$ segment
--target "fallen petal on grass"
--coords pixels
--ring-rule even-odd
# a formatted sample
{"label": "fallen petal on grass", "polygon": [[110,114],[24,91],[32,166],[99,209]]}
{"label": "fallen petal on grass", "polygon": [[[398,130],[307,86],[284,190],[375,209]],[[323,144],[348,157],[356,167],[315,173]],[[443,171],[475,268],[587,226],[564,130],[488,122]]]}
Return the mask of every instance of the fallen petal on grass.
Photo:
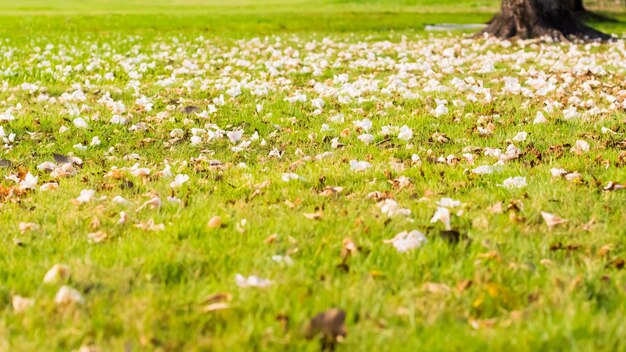
{"label": "fallen petal on grass", "polygon": [[541,215],[548,228],[551,229],[554,227],[568,222],[568,220],[560,217],[556,215],[541,211]]}

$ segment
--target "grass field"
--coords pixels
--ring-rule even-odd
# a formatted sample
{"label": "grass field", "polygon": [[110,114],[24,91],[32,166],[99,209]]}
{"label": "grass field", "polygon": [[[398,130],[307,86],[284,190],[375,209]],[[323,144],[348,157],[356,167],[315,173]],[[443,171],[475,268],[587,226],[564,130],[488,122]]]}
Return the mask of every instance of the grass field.
{"label": "grass field", "polygon": [[[623,38],[607,44],[506,43],[468,38],[467,32],[425,32],[426,23],[486,23],[499,6],[495,1],[341,1],[164,0],[0,1],[0,32],[0,175],[0,351],[89,351],[320,350],[320,335],[334,341],[339,328],[329,323],[316,330],[307,325],[316,314],[335,308],[345,311],[345,335],[335,347],[338,351],[575,350],[625,351],[623,313],[626,309],[625,241],[626,205],[626,50]],[[617,21],[591,25],[623,37],[626,17],[617,13]]]}

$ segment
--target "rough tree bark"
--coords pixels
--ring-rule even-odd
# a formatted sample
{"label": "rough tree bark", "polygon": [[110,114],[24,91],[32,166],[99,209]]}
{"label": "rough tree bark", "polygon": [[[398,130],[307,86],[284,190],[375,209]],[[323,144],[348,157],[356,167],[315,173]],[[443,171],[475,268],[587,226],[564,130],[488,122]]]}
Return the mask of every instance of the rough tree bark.
{"label": "rough tree bark", "polygon": [[[493,36],[504,39],[518,38],[523,39],[546,37],[560,41],[574,38],[590,40],[609,40],[610,36],[587,26],[575,17],[573,9],[575,0],[502,0],[501,10],[480,34],[486,33]],[[579,4],[582,8],[582,0]]]}

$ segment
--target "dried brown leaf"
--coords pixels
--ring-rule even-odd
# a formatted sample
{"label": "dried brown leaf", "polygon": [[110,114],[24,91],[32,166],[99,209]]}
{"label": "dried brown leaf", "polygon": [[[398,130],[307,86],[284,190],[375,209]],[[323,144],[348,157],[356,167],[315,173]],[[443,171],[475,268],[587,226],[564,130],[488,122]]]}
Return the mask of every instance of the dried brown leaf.
{"label": "dried brown leaf", "polygon": [[342,192],[344,188],[343,187],[339,187],[327,186],[319,193],[319,195],[324,196],[331,196]]}
{"label": "dried brown leaf", "polygon": [[323,215],[323,211],[320,209],[313,213],[303,213],[304,216],[309,219],[314,220],[319,220],[321,219]]}
{"label": "dried brown leaf", "polygon": [[324,349],[334,350],[335,345],[343,340],[347,334],[347,330],[345,324],[346,312],[340,309],[333,308],[318,314],[310,320],[305,329],[305,336],[310,339],[320,336],[323,351]]}

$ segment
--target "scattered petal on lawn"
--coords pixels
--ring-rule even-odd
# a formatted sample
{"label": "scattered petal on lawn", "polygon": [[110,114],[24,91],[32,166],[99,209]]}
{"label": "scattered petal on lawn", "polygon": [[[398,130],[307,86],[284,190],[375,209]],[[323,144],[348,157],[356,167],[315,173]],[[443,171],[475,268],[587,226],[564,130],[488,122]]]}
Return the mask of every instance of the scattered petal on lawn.
{"label": "scattered petal on lawn", "polygon": [[20,222],[18,227],[21,234],[25,234],[27,232],[35,231],[39,229],[40,227],[37,223],[27,222]]}
{"label": "scattered petal on lawn", "polygon": [[18,175],[12,174],[10,175],[5,177],[6,180],[10,180],[14,182],[19,184],[21,181]]}
{"label": "scattered petal on lawn", "polygon": [[182,203],[182,200],[176,197],[168,196],[167,199],[168,202],[172,204],[179,205],[183,204]]}
{"label": "scattered petal on lawn", "polygon": [[545,212],[541,212],[542,217],[549,229],[551,229],[556,226],[568,222],[568,220],[553,214]]}
{"label": "scattered petal on lawn", "polygon": [[568,173],[569,172],[564,169],[560,168],[552,168],[550,171],[552,176],[555,177],[561,177],[567,175]]}
{"label": "scattered petal on lawn", "polygon": [[448,143],[450,140],[445,133],[442,133],[436,132],[431,136],[431,140],[434,141],[441,143]]}
{"label": "scattered petal on lawn", "polygon": [[401,190],[411,185],[411,179],[403,175],[393,180],[392,180],[387,181],[392,184],[396,189]]}
{"label": "scattered petal on lawn", "polygon": [[31,298],[23,297],[18,295],[14,295],[13,297],[12,295],[12,306],[15,313],[18,314],[30,308],[35,305],[35,300]]}
{"label": "scattered petal on lawn", "polygon": [[533,119],[533,124],[541,124],[546,123],[548,122],[546,118],[544,116],[540,110],[539,113],[538,111],[534,120]]}
{"label": "scattered petal on lawn", "polygon": [[334,149],[336,149],[344,147],[345,145],[339,141],[339,138],[333,138],[331,142],[331,147]]}
{"label": "scattered petal on lawn", "polygon": [[29,172],[25,175],[24,179],[19,182],[19,188],[20,190],[35,189],[37,185],[38,180],[38,176],[34,176]]}
{"label": "scattered petal on lawn", "polygon": [[343,123],[344,121],[344,116],[342,114],[338,114],[330,117],[329,120],[334,123]]}
{"label": "scattered petal on lawn", "polygon": [[571,172],[573,173],[569,173],[564,176],[566,180],[573,182],[577,182],[582,180],[582,174],[581,174],[577,172]]}
{"label": "scattered petal on lawn", "polygon": [[448,113],[449,111],[449,110],[445,105],[441,104],[442,105],[437,105],[437,107],[430,112],[433,116],[438,117]]}
{"label": "scattered petal on lawn", "polygon": [[181,128],[176,128],[169,132],[170,137],[175,138],[181,138],[183,137],[185,133],[184,130],[180,129]]}
{"label": "scattered petal on lawn", "polygon": [[138,212],[147,207],[148,207],[151,209],[160,208],[162,204],[161,200],[157,197],[154,197],[144,203],[135,211]]}
{"label": "scattered petal on lawn", "polygon": [[98,243],[102,242],[107,239],[107,234],[102,231],[96,231],[98,232],[90,233],[87,235],[87,239],[89,243]]}
{"label": "scattered petal on lawn", "polygon": [[517,159],[521,154],[521,150],[514,145],[513,144],[509,144],[506,149],[504,153],[500,156],[499,161],[503,163],[512,160]]}
{"label": "scattered petal on lawn", "polygon": [[572,120],[577,119],[580,117],[580,113],[578,113],[575,107],[570,107],[568,108],[563,110],[565,120]]}
{"label": "scattered petal on lawn", "polygon": [[55,296],[55,303],[60,305],[79,304],[83,304],[84,300],[81,294],[76,290],[68,286],[63,285],[59,290]]}
{"label": "scattered petal on lawn", "polygon": [[199,136],[193,136],[189,138],[191,139],[190,140],[192,145],[195,146],[201,145],[203,141],[201,137]]}
{"label": "scattered petal on lawn", "polygon": [[130,202],[121,196],[117,195],[119,196],[115,196],[111,201],[114,203],[119,204],[129,204]]}
{"label": "scattered petal on lawn", "polygon": [[301,180],[302,178],[298,175],[294,173],[283,173],[282,176],[282,180],[285,182],[289,182],[293,180]]}
{"label": "scattered petal on lawn", "polygon": [[186,182],[189,180],[189,176],[184,174],[179,174],[175,177],[174,181],[171,182],[170,185],[171,188],[176,188],[180,187]]}
{"label": "scattered petal on lawn", "polygon": [[273,283],[270,280],[258,277],[253,275],[245,278],[242,274],[237,274],[235,278],[237,286],[245,288],[248,287],[255,287],[264,288],[269,286]]}
{"label": "scattered petal on lawn", "polygon": [[489,174],[493,174],[495,172],[501,171],[502,167],[498,165],[485,165],[474,168],[472,171],[473,173],[481,175]]}
{"label": "scattered petal on lawn", "polygon": [[241,140],[242,137],[244,132],[243,130],[239,130],[237,131],[232,131],[227,133],[227,136],[231,143],[235,144],[236,143]]}
{"label": "scattered petal on lawn", "polygon": [[113,124],[118,124],[123,125],[127,123],[128,123],[128,119],[125,118],[119,115],[113,115],[110,120],[110,123]]}
{"label": "scattered petal on lawn", "polygon": [[362,120],[357,120],[353,122],[354,125],[359,128],[367,132],[372,128],[372,122],[368,119],[364,119]]}
{"label": "scattered petal on lawn", "polygon": [[503,204],[502,202],[498,202],[489,208],[490,211],[495,214],[502,214],[503,212]]}
{"label": "scattered petal on lawn", "polygon": [[138,167],[138,164],[137,164],[131,168],[130,171],[131,174],[136,177],[145,177],[150,175],[151,171],[149,168],[142,168]]}
{"label": "scattered petal on lawn", "polygon": [[526,187],[527,185],[526,177],[521,176],[517,176],[515,177],[511,177],[504,180],[501,186],[502,187],[508,189],[518,189]]}
{"label": "scattered petal on lawn", "polygon": [[487,128],[485,128],[478,126],[477,128],[478,134],[484,136],[488,136],[492,134],[495,129],[495,125],[494,125],[491,123],[490,122],[487,126]]}
{"label": "scattered petal on lawn", "polygon": [[419,248],[428,241],[422,232],[415,230],[409,232],[405,231],[399,233],[391,239],[382,241],[385,243],[390,243],[395,247],[398,252],[406,252],[415,248]]}
{"label": "scattered petal on lawn", "polygon": [[458,207],[462,206],[462,203],[460,201],[452,199],[453,198],[441,198],[436,204],[441,207],[451,208]]}
{"label": "scattered petal on lawn", "polygon": [[449,286],[439,283],[427,282],[422,285],[422,289],[423,289],[428,292],[434,294],[446,294],[450,292],[451,290]]}
{"label": "scattered petal on lawn", "polygon": [[10,113],[12,112],[6,111],[8,112],[0,113],[0,121],[12,121],[16,118]]}
{"label": "scattered petal on lawn", "polygon": [[429,222],[434,223],[439,222],[443,223],[446,230],[450,230],[451,228],[451,220],[449,208],[439,207]]}
{"label": "scattered petal on lawn", "polygon": [[342,248],[341,255],[342,259],[344,259],[351,255],[355,255],[359,250],[359,247],[355,244],[353,240],[349,238],[345,238],[342,242]]}
{"label": "scattered petal on lawn", "polygon": [[521,142],[526,141],[527,137],[527,133],[525,132],[520,132],[516,134],[516,136],[511,139],[515,142]]}
{"label": "scattered petal on lawn", "polygon": [[602,189],[605,191],[614,191],[619,190],[626,189],[626,185],[625,184],[621,184],[611,181],[609,181],[607,185]]}
{"label": "scattered petal on lawn", "polygon": [[283,153],[279,150],[277,148],[273,148],[269,153],[268,156],[273,157],[281,158]]}
{"label": "scattered petal on lawn", "polygon": [[406,208],[401,208],[395,200],[391,199],[384,199],[376,204],[381,210],[381,212],[389,217],[392,217],[397,215],[404,216],[408,216],[411,214],[411,210]]}
{"label": "scattered petal on lawn", "polygon": [[315,159],[320,160],[328,158],[334,155],[333,152],[323,152],[325,153],[321,153],[315,156]]}
{"label": "scattered petal on lawn", "polygon": [[118,220],[118,224],[125,224],[128,220],[128,216],[126,212],[122,211],[119,213],[120,219]]}
{"label": "scattered petal on lawn", "polygon": [[241,219],[240,221],[235,223],[235,231],[240,232],[238,233],[243,233],[246,231],[247,219],[243,218],[245,219]]}
{"label": "scattered petal on lawn", "polygon": [[81,204],[89,202],[93,200],[94,200],[95,191],[90,189],[86,189],[81,191],[79,196],[75,200],[77,204]]}
{"label": "scattered petal on lawn", "polygon": [[94,136],[92,139],[91,143],[90,141],[90,146],[97,146],[101,144],[101,142],[98,136]]}
{"label": "scattered petal on lawn", "polygon": [[88,127],[88,125],[86,121],[82,118],[77,118],[73,120],[73,124],[78,128],[79,128],[83,129]]}
{"label": "scattered petal on lawn", "polygon": [[85,151],[87,150],[87,146],[85,146],[80,143],[79,144],[75,144],[73,147],[76,149],[80,150],[81,151]]}
{"label": "scattered petal on lawn", "polygon": [[366,195],[366,198],[374,200],[379,202],[386,199],[390,199],[391,197],[391,195],[390,194],[386,192],[374,191],[375,192],[371,192]]}
{"label": "scattered petal on lawn", "polygon": [[71,272],[69,266],[62,264],[55,264],[45,275],[43,281],[45,283],[55,283],[60,282],[65,280],[70,277]]}
{"label": "scattered petal on lawn", "polygon": [[58,189],[58,183],[54,182],[48,182],[50,183],[46,183],[40,186],[40,190],[43,191],[47,191],[54,190]]}
{"label": "scattered petal on lawn", "polygon": [[72,164],[68,163],[56,167],[51,173],[50,176],[53,178],[59,178],[68,177],[76,175],[77,171]]}
{"label": "scattered petal on lawn", "polygon": [[402,140],[409,141],[413,136],[413,131],[408,126],[404,125],[405,126],[402,126],[398,135],[398,138]]}
{"label": "scattered petal on lawn", "polygon": [[37,167],[38,170],[46,172],[49,172],[55,169],[57,165],[55,163],[49,162],[44,162],[40,164]]}
{"label": "scattered petal on lawn", "polygon": [[173,173],[171,171],[171,166],[168,164],[166,164],[164,168],[164,169],[157,173],[159,176],[164,177],[172,177],[173,175]]}
{"label": "scattered petal on lawn", "polygon": [[580,155],[589,151],[590,147],[589,143],[583,140],[577,140],[574,146],[569,150],[573,153],[577,155]]}
{"label": "scattered petal on lawn", "polygon": [[618,134],[614,131],[608,128],[604,127],[601,128],[601,133],[606,134],[610,134],[615,135]]}
{"label": "scattered petal on lawn", "polygon": [[283,255],[274,255],[273,257],[272,255],[272,260],[282,265],[288,266],[292,266],[294,263],[293,259],[289,256],[287,255],[281,256]]}
{"label": "scattered petal on lawn", "polygon": [[365,161],[350,160],[350,166],[352,171],[364,171],[373,166],[369,163]]}
{"label": "scattered petal on lawn", "polygon": [[136,224],[135,227],[145,231],[153,231],[155,232],[160,231],[164,231],[166,226],[162,223],[160,224],[156,224],[153,219],[149,219],[147,222]]}
{"label": "scattered petal on lawn", "polygon": [[373,141],[374,143],[375,138],[373,135],[369,134],[362,134],[357,137],[359,140],[366,144],[371,144]]}

